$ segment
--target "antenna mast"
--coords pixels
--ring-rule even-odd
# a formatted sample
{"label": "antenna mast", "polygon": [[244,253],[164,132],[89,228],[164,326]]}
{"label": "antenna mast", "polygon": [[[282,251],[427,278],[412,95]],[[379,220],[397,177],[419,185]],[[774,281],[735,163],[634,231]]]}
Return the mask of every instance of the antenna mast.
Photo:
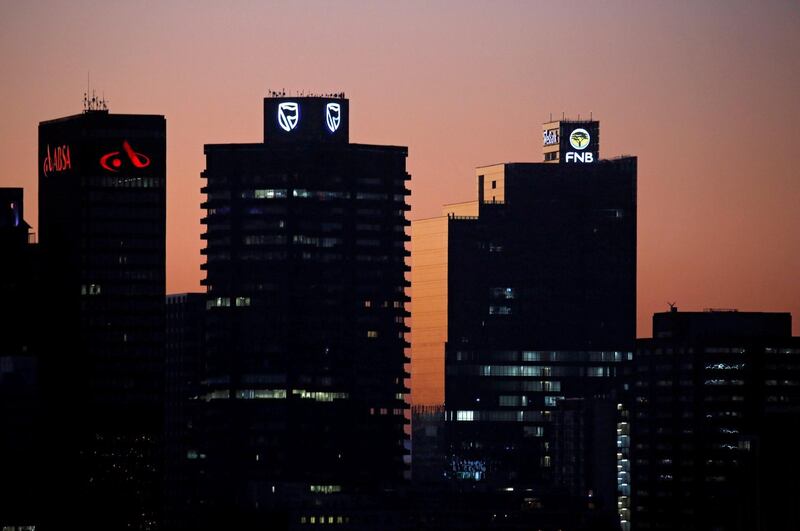
{"label": "antenna mast", "polygon": [[[104,92],[101,97],[97,97],[96,92],[91,90],[90,79],[90,72],[87,72],[87,90],[84,94],[83,101],[83,112],[86,113],[100,111],[108,111],[107,101],[104,96]],[[90,90],[91,92],[91,98],[90,95]]]}

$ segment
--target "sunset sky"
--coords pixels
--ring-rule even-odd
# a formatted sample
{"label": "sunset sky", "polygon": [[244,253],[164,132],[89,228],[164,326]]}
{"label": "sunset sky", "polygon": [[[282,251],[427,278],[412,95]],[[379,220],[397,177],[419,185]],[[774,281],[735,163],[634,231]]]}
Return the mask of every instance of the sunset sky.
{"label": "sunset sky", "polygon": [[37,229],[37,122],[80,112],[89,71],[92,86],[109,100],[112,113],[165,114],[168,134],[168,292],[199,291],[203,143],[254,142],[262,140],[262,99],[268,90],[345,91],[350,100],[352,142],[408,145],[413,219],[437,215],[440,205],[474,198],[474,167],[498,162],[541,161],[541,123],[552,116],[588,117],[590,111],[601,124],[601,156],[632,154],[639,156],[638,335],[650,336],[650,316],[674,300],[684,311],[715,307],[793,312],[795,335],[800,334],[800,160],[800,3],[795,1],[645,2],[261,2],[49,2],[0,0],[0,102],[0,186],[24,186],[28,221]]}

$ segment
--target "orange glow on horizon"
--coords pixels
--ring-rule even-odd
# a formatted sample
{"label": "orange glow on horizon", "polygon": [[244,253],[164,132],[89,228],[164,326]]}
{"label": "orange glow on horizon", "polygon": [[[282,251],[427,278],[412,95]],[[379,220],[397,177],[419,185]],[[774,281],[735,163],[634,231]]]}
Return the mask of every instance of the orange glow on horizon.
{"label": "orange glow on horizon", "polygon": [[794,335],[800,335],[800,182],[794,142],[800,117],[800,68],[800,13],[792,3],[733,1],[724,6],[611,2],[600,5],[441,3],[362,4],[336,3],[224,6],[206,1],[152,5],[146,11],[133,4],[35,4],[7,2],[0,7],[0,96],[6,105],[0,130],[0,186],[24,186],[26,219],[37,230],[37,122],[79,112],[89,70],[94,88],[105,93],[111,113],[165,114],[167,121],[167,284],[169,292],[200,291],[203,143],[262,142],[262,100],[270,89],[345,91],[350,101],[350,141],[409,146],[413,220],[438,215],[442,205],[474,198],[474,167],[509,161],[541,161],[541,124],[564,111],[571,117],[594,115],[601,125],[601,157],[635,153],[639,158],[638,335],[650,336],[650,316],[674,300],[682,311],[724,306],[753,311],[792,311]]}

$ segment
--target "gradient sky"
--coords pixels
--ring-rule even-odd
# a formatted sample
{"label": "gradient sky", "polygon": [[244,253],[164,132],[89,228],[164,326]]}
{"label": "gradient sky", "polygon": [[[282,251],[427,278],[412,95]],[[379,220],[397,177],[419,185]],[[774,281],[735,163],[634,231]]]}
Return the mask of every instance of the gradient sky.
{"label": "gradient sky", "polygon": [[650,336],[650,316],[673,300],[685,311],[716,307],[793,312],[795,334],[800,334],[800,158],[800,5],[797,1],[643,2],[275,2],[36,2],[0,0],[0,102],[0,186],[24,186],[27,218],[36,230],[37,123],[79,112],[89,70],[94,88],[109,99],[111,112],[165,114],[168,126],[168,292],[199,290],[203,143],[260,141],[262,137],[262,100],[268,89],[345,91],[351,101],[351,141],[409,146],[413,219],[437,215],[441,204],[474,198],[474,167],[499,162],[541,160],[541,123],[551,115],[593,116],[601,121],[601,156],[639,155],[639,336]]}

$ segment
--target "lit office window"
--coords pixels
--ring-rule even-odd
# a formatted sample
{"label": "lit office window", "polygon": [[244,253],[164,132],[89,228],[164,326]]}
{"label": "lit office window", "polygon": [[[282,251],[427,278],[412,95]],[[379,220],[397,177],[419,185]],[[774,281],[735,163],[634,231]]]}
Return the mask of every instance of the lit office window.
{"label": "lit office window", "polygon": [[254,197],[258,199],[278,199],[287,197],[287,190],[283,189],[255,189],[254,192]]}
{"label": "lit office window", "polygon": [[209,300],[206,305],[207,309],[215,308],[220,307],[231,307],[231,302],[230,298],[226,297],[217,297],[217,298]]}
{"label": "lit office window", "polygon": [[523,351],[522,356],[522,361],[542,361],[542,353],[534,351]]}
{"label": "lit office window", "polygon": [[91,284],[87,285],[81,285],[81,294],[86,295],[93,296],[101,294],[101,286],[98,284]]}
{"label": "lit office window", "polygon": [[475,421],[475,411],[468,411],[460,410],[456,412],[456,421]]}
{"label": "lit office window", "polygon": [[545,396],[544,399],[544,405],[550,407],[554,407],[557,405],[557,401],[562,399],[565,397],[561,396]]}
{"label": "lit office window", "polygon": [[512,299],[516,298],[515,288],[510,287],[494,287],[490,289],[490,293],[493,299]]}

